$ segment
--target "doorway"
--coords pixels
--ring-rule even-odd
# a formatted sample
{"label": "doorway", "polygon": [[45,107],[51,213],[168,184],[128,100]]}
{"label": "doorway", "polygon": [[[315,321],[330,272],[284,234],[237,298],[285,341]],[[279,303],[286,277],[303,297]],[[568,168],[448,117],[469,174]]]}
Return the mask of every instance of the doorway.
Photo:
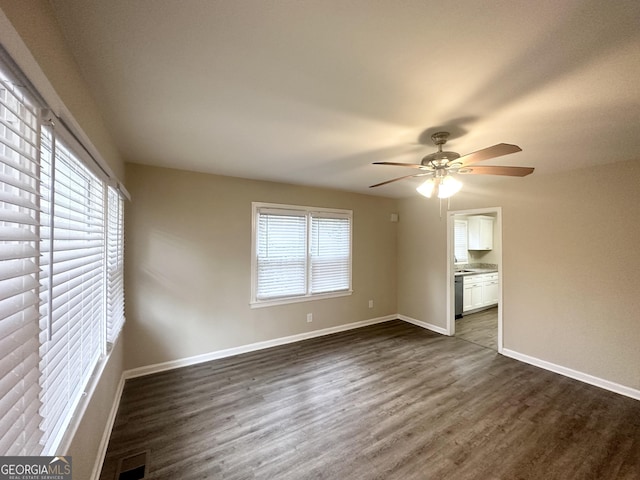
{"label": "doorway", "polygon": [[[456,335],[456,325],[461,338],[502,353],[503,345],[502,290],[502,212],[500,206],[478,209],[450,211],[447,217],[447,298],[447,333],[451,336]],[[456,259],[456,223],[467,220],[472,217],[474,224],[482,218],[493,217],[493,246],[481,250],[469,250],[468,257]],[[465,303],[462,318],[456,319],[456,277],[460,283],[461,277],[468,277],[465,281]],[[470,303],[472,285],[474,300],[483,296],[482,291],[486,298],[493,298],[493,302],[484,299],[484,303]],[[471,272],[456,275],[456,271],[471,270]],[[458,291],[463,290],[458,282]],[[457,235],[460,239],[460,229]],[[458,253],[461,248],[458,243]],[[478,271],[484,275],[478,276]]]}

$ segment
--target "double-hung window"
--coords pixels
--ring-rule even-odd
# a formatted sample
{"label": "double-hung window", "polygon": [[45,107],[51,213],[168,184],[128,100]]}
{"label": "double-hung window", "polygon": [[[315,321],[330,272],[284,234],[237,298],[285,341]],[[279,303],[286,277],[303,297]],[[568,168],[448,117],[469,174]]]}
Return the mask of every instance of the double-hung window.
{"label": "double-hung window", "polygon": [[108,204],[107,239],[107,255],[106,259],[107,271],[107,307],[106,324],[107,330],[106,339],[109,344],[113,344],[117,338],[124,324],[125,319],[124,306],[124,200],[115,187],[109,185],[107,199]]}
{"label": "double-hung window", "polygon": [[468,225],[467,220],[455,220],[454,221],[454,264],[464,264],[468,263],[468,238],[467,240]]}
{"label": "double-hung window", "polygon": [[0,455],[38,455],[41,450],[40,441],[39,357],[38,296],[39,274],[39,164],[38,160],[39,136],[38,110],[0,70]]}
{"label": "double-hung window", "polygon": [[251,304],[255,306],[287,303],[325,297],[351,294],[351,251],[352,211],[343,210],[261,203],[253,202],[252,274],[252,293]]}
{"label": "double-hung window", "polygon": [[45,441],[45,450],[51,445],[55,445],[64,431],[57,424],[64,425],[73,412],[100,357],[104,352],[104,305],[105,279],[104,274],[105,254],[104,185],[49,128],[43,128],[41,164],[42,189],[41,212],[41,290],[41,348],[42,392]]}

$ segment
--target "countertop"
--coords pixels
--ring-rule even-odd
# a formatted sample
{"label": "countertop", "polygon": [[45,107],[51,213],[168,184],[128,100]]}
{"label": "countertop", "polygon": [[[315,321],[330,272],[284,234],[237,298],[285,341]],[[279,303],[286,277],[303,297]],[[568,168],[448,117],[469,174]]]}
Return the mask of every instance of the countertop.
{"label": "countertop", "polygon": [[499,270],[496,269],[486,268],[471,268],[467,269],[464,269],[467,271],[461,272],[456,271],[455,274],[456,277],[461,276],[469,276],[473,275],[491,273],[495,273]]}

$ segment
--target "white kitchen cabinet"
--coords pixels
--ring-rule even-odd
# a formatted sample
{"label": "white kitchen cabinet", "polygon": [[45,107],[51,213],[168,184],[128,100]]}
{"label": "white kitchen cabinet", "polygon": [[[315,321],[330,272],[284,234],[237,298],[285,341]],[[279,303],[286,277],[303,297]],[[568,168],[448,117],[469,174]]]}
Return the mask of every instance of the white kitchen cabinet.
{"label": "white kitchen cabinet", "polygon": [[493,229],[494,217],[478,215],[468,217],[468,250],[493,250]]}
{"label": "white kitchen cabinet", "polygon": [[487,275],[483,283],[482,294],[482,300],[483,306],[489,306],[494,305],[498,303],[498,294],[499,290],[498,285],[498,273]]}
{"label": "white kitchen cabinet", "polygon": [[463,312],[466,312],[498,304],[498,296],[499,286],[497,273],[484,274],[468,275],[463,278]]}
{"label": "white kitchen cabinet", "polygon": [[483,301],[483,288],[484,288],[482,283],[477,283],[472,286],[471,295],[471,308],[473,309],[480,308],[484,306]]}
{"label": "white kitchen cabinet", "polygon": [[483,287],[484,275],[469,275],[464,277],[463,282],[463,312],[474,310],[483,306]]}
{"label": "white kitchen cabinet", "polygon": [[474,297],[477,299],[477,289],[480,287],[473,284],[465,284],[463,290],[463,313],[474,309],[473,303]]}

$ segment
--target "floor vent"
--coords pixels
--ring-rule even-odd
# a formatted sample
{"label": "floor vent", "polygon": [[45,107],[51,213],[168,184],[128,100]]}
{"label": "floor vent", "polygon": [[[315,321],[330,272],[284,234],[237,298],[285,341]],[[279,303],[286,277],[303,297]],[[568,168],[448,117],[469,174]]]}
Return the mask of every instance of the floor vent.
{"label": "floor vent", "polygon": [[148,455],[148,451],[141,452],[119,459],[116,474],[116,480],[145,480],[147,473]]}

